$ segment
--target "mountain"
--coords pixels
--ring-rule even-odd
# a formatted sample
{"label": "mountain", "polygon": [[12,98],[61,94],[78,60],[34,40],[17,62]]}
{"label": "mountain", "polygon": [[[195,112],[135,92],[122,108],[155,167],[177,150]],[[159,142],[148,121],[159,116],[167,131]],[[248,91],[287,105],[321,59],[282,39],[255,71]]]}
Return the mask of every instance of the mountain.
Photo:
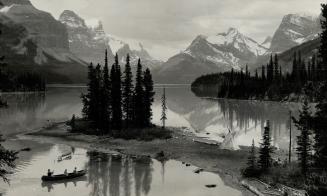
{"label": "mountain", "polygon": [[270,48],[272,40],[272,38],[273,37],[269,36],[264,40],[265,41],[260,44],[266,48]]}
{"label": "mountain", "polygon": [[277,53],[283,52],[291,48],[301,44],[308,41],[312,40],[318,37],[319,32],[321,32],[320,22],[319,17],[310,16],[302,14],[289,14],[284,16],[281,23],[275,33],[272,39],[270,48],[270,52]]}
{"label": "mountain", "polygon": [[105,49],[109,49],[108,50],[109,59],[113,59],[113,54],[110,48],[109,44],[109,40],[101,35],[101,29],[92,29],[88,27],[83,19],[74,12],[69,10],[65,10],[59,17],[59,21],[66,26],[68,33],[69,47],[70,51],[82,59],[86,62],[103,63],[104,59],[104,53]]}
{"label": "mountain", "polygon": [[319,50],[320,44],[320,38],[316,38],[316,39],[308,41],[292,48],[283,52],[279,54],[279,61],[282,66],[283,64],[283,71],[286,72],[286,71],[291,72],[292,70],[292,64],[294,56],[294,53],[301,53],[301,56],[304,61],[307,62],[311,59],[313,55],[317,55]]}
{"label": "mountain", "polygon": [[233,68],[239,70],[244,69],[246,64],[251,65],[255,62],[258,57],[263,55],[269,50],[252,39],[244,35],[234,28],[230,28],[227,32],[218,34],[213,36],[198,35],[187,49],[179,54],[175,55],[162,65],[160,69],[156,71],[155,78],[158,82],[183,83],[190,83],[197,77],[203,74],[209,74],[207,73],[228,71]]}
{"label": "mountain", "polygon": [[103,63],[104,55],[104,50],[108,48],[108,52],[110,63],[113,63],[113,56],[117,53],[119,57],[121,63],[124,64],[125,60],[127,54],[130,54],[132,64],[136,64],[138,59],[141,58],[143,64],[151,69],[154,69],[163,63],[152,58],[142,44],[137,42],[135,43],[129,43],[125,42],[118,38],[106,33],[100,20],[98,25],[94,27],[90,27],[86,24],[85,20],[72,11],[66,10],[60,15],[59,20],[60,22],[65,25],[68,31],[69,43],[69,47],[72,52],[82,59],[87,62],[99,63]]}
{"label": "mountain", "polygon": [[0,13],[1,27],[3,31],[1,42],[1,52],[6,58],[5,62],[8,64],[8,68],[17,72],[36,71],[46,76],[48,83],[67,83],[84,82],[86,79],[86,63],[70,52],[66,27],[52,17],[49,13],[39,10],[33,6],[29,0],[2,0],[3,6],[0,7]]}

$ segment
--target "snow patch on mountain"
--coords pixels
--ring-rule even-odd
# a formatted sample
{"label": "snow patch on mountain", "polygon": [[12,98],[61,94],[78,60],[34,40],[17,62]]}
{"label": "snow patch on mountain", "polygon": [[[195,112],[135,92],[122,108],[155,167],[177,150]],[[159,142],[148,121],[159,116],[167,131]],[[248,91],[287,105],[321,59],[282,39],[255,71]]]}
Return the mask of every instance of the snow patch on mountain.
{"label": "snow patch on mountain", "polygon": [[284,16],[280,25],[274,34],[271,44],[270,48],[270,52],[282,52],[308,41],[312,40],[318,37],[318,35],[321,31],[320,23],[319,21],[319,17],[306,14],[289,14]]}
{"label": "snow patch on mountain", "polygon": [[269,36],[261,43],[262,46],[268,49],[269,49],[271,45],[272,38],[273,37]]}
{"label": "snow patch on mountain", "polygon": [[214,36],[209,36],[207,39],[208,42],[219,46],[227,46],[231,45],[232,46],[240,51],[246,51],[246,50],[250,51],[257,56],[258,56],[262,55],[266,53],[267,49],[252,39],[242,34],[236,29],[235,28],[231,28],[226,32],[228,33],[220,33]]}

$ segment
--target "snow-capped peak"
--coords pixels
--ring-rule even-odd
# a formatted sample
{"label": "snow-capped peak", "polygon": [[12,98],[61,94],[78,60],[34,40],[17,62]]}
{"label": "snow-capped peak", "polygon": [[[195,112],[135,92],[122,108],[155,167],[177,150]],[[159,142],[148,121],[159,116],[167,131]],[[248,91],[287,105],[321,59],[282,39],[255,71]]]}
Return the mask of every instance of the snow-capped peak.
{"label": "snow-capped peak", "polygon": [[242,52],[246,51],[250,51],[252,53],[256,56],[262,55],[266,53],[267,49],[259,44],[255,41],[239,32],[236,28],[229,28],[227,32],[216,34],[218,35],[207,37],[207,41],[212,44],[220,46],[232,46],[238,50]]}
{"label": "snow-capped peak", "polygon": [[315,16],[303,13],[298,13],[296,14],[289,14],[283,17],[282,22],[283,23],[289,23],[300,26],[304,26],[309,22],[313,22],[317,21],[318,17],[319,16]]}
{"label": "snow-capped peak", "polygon": [[85,28],[86,26],[85,22],[82,18],[72,11],[70,10],[66,10],[60,15],[59,20],[60,21],[68,26],[72,28]]}

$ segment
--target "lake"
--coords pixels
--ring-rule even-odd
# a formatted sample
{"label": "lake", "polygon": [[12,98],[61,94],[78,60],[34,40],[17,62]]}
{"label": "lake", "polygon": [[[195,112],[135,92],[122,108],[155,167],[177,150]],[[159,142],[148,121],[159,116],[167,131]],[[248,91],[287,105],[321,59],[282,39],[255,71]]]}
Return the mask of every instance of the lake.
{"label": "lake", "polygon": [[[70,119],[74,113],[80,117],[82,106],[80,96],[86,89],[82,87],[53,87],[45,94],[36,94],[32,93],[24,94],[19,93],[9,94],[3,94],[2,97],[8,101],[9,107],[0,109],[0,124],[1,134],[9,138],[4,145],[18,149],[28,146],[34,150],[27,152],[23,152],[19,158],[17,172],[11,177],[11,187],[0,183],[0,192],[7,196],[18,195],[107,195],[113,196],[126,195],[142,196],[147,195],[200,195],[207,196],[220,194],[225,195],[242,195],[239,191],[227,186],[218,175],[204,172],[199,174],[192,172],[197,168],[187,167],[178,161],[170,161],[163,163],[151,159],[140,161],[127,157],[117,160],[112,158],[111,154],[103,154],[63,145],[59,145],[30,140],[20,139],[11,136],[20,133],[41,128],[51,123]],[[235,146],[249,146],[254,138],[256,145],[259,145],[264,124],[266,120],[270,121],[273,143],[276,147],[287,150],[289,142],[289,111],[297,115],[300,104],[284,104],[272,102],[203,99],[195,96],[188,86],[179,86],[166,86],[168,126],[181,127],[186,131],[193,133],[201,137],[222,142],[230,132],[233,132],[233,141]],[[89,170],[87,177],[78,181],[61,184],[42,184],[40,178],[49,168],[53,169],[58,173],[63,173],[64,169],[72,171],[75,166]],[[153,123],[160,125],[162,86],[156,86],[155,102],[153,106]],[[57,162],[57,156],[71,151],[75,152],[70,161]],[[217,184],[216,188],[210,189],[206,188],[205,184]],[[296,139],[297,132],[293,126],[292,140]]]}
{"label": "lake", "polygon": [[[193,173],[197,168],[192,166],[188,167],[177,161],[172,161],[160,162],[146,157],[138,158],[125,156],[121,157],[114,155],[103,153],[62,145],[45,143],[38,141],[21,139],[17,140],[12,140],[6,141],[6,145],[14,146],[17,149],[24,146],[30,146],[33,150],[29,152],[22,152],[17,163],[17,168],[14,175],[10,177],[11,181],[10,186],[0,183],[0,190],[4,196],[42,196],[47,195],[64,196],[68,195],[91,196],[152,196],[165,196],[169,195],[176,196],[183,194],[190,196],[213,196],[220,192],[223,195],[239,196],[243,194],[237,190],[225,185],[221,178],[216,174],[205,172],[199,174]],[[79,169],[87,169],[88,172],[86,177],[60,183],[49,183],[41,182],[40,177],[46,173],[48,168],[54,169],[55,174],[63,173],[66,168],[70,173],[75,166]],[[58,161],[58,156],[72,152],[72,159],[66,160]],[[217,188],[206,188],[206,184],[216,184]]]}

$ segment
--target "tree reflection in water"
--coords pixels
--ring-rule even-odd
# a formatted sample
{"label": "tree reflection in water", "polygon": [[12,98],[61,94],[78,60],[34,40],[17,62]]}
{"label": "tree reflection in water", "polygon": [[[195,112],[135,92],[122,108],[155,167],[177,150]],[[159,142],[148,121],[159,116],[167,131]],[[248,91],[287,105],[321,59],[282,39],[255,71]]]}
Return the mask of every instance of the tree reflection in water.
{"label": "tree reflection in water", "polygon": [[150,192],[152,180],[152,160],[149,158],[133,158],[126,156],[115,156],[108,154],[96,152],[88,152],[89,162],[87,166],[89,177],[88,182],[88,186],[91,186],[90,196],[118,196],[122,195],[127,196],[131,196],[134,191],[136,196],[146,195]]}

